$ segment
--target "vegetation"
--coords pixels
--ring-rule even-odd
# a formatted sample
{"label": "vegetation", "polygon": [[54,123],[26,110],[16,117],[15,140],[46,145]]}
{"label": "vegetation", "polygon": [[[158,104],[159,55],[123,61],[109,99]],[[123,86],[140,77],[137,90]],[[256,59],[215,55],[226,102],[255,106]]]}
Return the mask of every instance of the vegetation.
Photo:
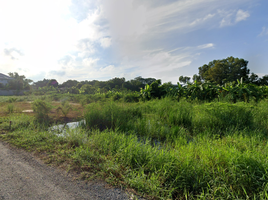
{"label": "vegetation", "polygon": [[60,110],[64,116],[64,117],[68,117],[67,116],[70,110],[72,110],[72,108],[68,101],[64,100],[63,102],[62,100],[61,107],[60,105],[57,109],[58,113]]}
{"label": "vegetation", "polygon": [[[186,99],[178,102],[169,97],[165,99],[134,103],[114,102],[110,100],[104,102],[90,103],[86,108],[85,114],[86,126],[76,130],[68,130],[65,137],[59,137],[56,133],[48,132],[46,126],[36,123],[35,117],[13,114],[1,120],[0,129],[9,131],[0,137],[16,145],[27,149],[41,152],[45,151],[48,155],[46,162],[58,165],[69,166],[69,169],[79,170],[83,178],[91,178],[95,176],[103,178],[109,183],[133,188],[140,194],[150,199],[233,199],[268,199],[267,189],[268,185],[267,138],[268,129],[267,112],[268,103],[265,99],[256,104],[252,101],[248,103],[242,102],[233,103],[212,101],[211,103],[187,102]],[[12,121],[12,129],[9,130],[9,121]],[[44,105],[41,101],[33,105]]]}
{"label": "vegetation", "polygon": [[248,75],[250,70],[247,67],[248,61],[241,59],[232,57],[228,57],[228,58],[221,60],[214,60],[207,65],[203,65],[202,67],[199,67],[199,75],[201,78],[201,80],[209,81],[214,82],[221,85],[230,82],[243,78],[244,80],[248,80]]}
{"label": "vegetation", "polygon": [[11,73],[10,71],[9,76],[14,79],[10,80],[7,86],[8,89],[15,90],[29,90],[30,88],[30,83],[34,82],[33,81],[29,79],[25,79],[27,78],[23,75],[19,75],[17,72]]}
{"label": "vegetation", "polygon": [[[20,147],[41,154],[46,163],[53,164],[78,172],[83,179],[101,178],[114,185],[134,189],[136,193],[149,199],[268,199],[268,99],[268,88],[265,84],[266,77],[259,79],[253,72],[250,76],[247,67],[247,61],[230,57],[223,60],[214,61],[200,68],[199,75],[194,75],[191,82],[189,77],[180,76],[179,81],[185,85],[166,83],[162,84],[160,80],[138,77],[133,80],[127,81],[123,78],[115,78],[108,81],[81,81],[69,80],[59,85],[55,79],[47,79],[34,83],[33,88],[27,96],[13,97],[0,97],[0,104],[4,109],[0,108],[0,138]],[[62,135],[50,128],[59,122],[77,121],[84,119],[85,123],[77,129],[67,129]],[[34,109],[34,114],[14,112],[14,107],[25,107]],[[219,72],[222,76],[217,78],[212,75]]]}
{"label": "vegetation", "polygon": [[42,122],[47,122],[48,120],[48,114],[51,110],[52,108],[51,104],[50,104],[47,102],[43,100],[39,99],[35,100],[32,104],[33,111],[35,112],[35,117],[37,121]]}

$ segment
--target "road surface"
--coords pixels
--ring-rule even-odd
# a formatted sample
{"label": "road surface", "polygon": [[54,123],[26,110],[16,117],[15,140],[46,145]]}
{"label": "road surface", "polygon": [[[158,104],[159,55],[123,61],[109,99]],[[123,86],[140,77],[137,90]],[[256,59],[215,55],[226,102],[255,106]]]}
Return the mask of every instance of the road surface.
{"label": "road surface", "polygon": [[33,200],[37,199],[52,200],[66,200],[83,199],[94,200],[103,199],[120,200],[129,199],[129,196],[122,190],[115,188],[107,188],[105,183],[96,182],[92,183],[86,183],[82,181],[73,180],[72,177],[62,170],[46,165],[29,153],[11,146],[4,142],[0,142],[0,200],[20,200]]}

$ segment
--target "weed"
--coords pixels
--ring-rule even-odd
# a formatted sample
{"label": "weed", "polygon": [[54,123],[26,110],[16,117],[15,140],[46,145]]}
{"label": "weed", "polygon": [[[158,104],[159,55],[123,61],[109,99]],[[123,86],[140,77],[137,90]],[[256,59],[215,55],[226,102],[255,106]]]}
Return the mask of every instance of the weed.
{"label": "weed", "polygon": [[12,103],[16,102],[17,100],[17,98],[14,98],[12,97],[8,99],[7,102]]}
{"label": "weed", "polygon": [[45,100],[38,99],[36,100],[32,103],[32,107],[35,113],[36,120],[39,122],[43,122],[47,123],[49,119],[48,114],[51,110],[52,108],[51,104],[48,104],[50,103],[43,101]]}
{"label": "weed", "polygon": [[7,113],[13,113],[14,111],[14,104],[8,104],[7,107]]}
{"label": "weed", "polygon": [[[0,128],[8,131],[9,121],[12,121],[12,129],[0,137],[10,141],[20,147],[42,151],[51,152],[50,162],[67,162],[73,168],[83,171],[85,179],[91,174],[97,174],[110,183],[133,188],[140,194],[152,199],[267,199],[268,175],[268,170],[267,154],[268,150],[267,139],[267,101],[256,103],[239,103],[233,104],[226,102],[218,102],[204,103],[196,102],[190,103],[181,99],[179,103],[169,98],[136,103],[121,103],[107,100],[103,101],[105,95],[99,94],[91,98],[100,98],[101,102],[97,103],[92,103],[86,106],[85,119],[87,128],[81,128],[74,130],[67,130],[64,138],[46,131],[45,127],[35,124],[32,118],[13,114],[0,119]],[[47,115],[50,107],[44,102],[39,100],[32,104],[36,107],[35,111],[42,110],[40,116]],[[78,96],[76,100],[83,97]]]}
{"label": "weed", "polygon": [[71,109],[72,111],[72,108],[68,101],[62,101],[61,106],[60,106],[56,109],[58,113],[60,111],[63,113],[64,117],[68,117],[67,116],[70,111]]}

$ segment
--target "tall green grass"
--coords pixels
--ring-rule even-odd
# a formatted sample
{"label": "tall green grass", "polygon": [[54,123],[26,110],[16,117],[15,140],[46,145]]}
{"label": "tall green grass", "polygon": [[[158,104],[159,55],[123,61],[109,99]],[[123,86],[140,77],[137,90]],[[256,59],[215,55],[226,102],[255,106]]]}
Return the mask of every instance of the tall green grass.
{"label": "tall green grass", "polygon": [[141,110],[138,108],[134,108],[125,106],[123,105],[113,103],[115,102],[111,102],[106,104],[101,104],[97,103],[88,105],[86,109],[85,118],[87,126],[91,129],[97,129],[101,130],[110,129],[116,130],[115,129],[126,131],[131,127],[131,126],[130,122],[133,121],[138,118],[141,118],[142,114]]}
{"label": "tall green grass", "polygon": [[[100,149],[101,154],[110,155],[130,170],[128,174],[124,174],[124,178],[127,184],[141,192],[160,198],[170,198],[174,199],[189,198],[214,199],[220,198],[227,199],[267,198],[268,177],[267,120],[267,103],[253,104],[239,103],[235,104],[218,102],[199,104],[191,104],[185,101],[176,102],[167,98],[162,100],[156,100],[140,104],[124,105],[114,104],[94,105],[87,110],[86,119],[88,125],[103,131],[92,135],[89,146],[94,145]],[[133,116],[129,110],[137,107],[141,113],[138,118]],[[118,122],[123,122],[124,126],[120,129]]]}
{"label": "tall green grass", "polygon": [[14,126],[10,133],[1,137],[8,138],[24,148],[34,147],[47,152],[56,152],[62,162],[71,159],[75,165],[93,174],[101,174],[109,183],[134,188],[139,194],[152,199],[268,199],[268,146],[267,142],[268,136],[268,101],[262,101],[257,104],[253,103],[240,103],[232,104],[227,102],[191,103],[184,101],[176,102],[169,98],[154,100],[148,102],[126,103],[110,101],[97,103],[90,103],[85,109],[86,130],[82,128],[74,131],[68,131],[64,138],[50,132],[45,132],[46,128],[35,124],[34,117],[28,118],[11,115],[0,121],[0,128],[8,127],[8,122],[12,119]]}

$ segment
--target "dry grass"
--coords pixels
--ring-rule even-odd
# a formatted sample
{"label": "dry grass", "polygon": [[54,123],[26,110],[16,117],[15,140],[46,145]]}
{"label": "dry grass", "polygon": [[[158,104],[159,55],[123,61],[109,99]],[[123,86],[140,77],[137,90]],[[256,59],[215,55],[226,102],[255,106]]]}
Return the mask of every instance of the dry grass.
{"label": "dry grass", "polygon": [[[53,108],[49,114],[49,116],[53,121],[58,122],[68,122],[73,121],[77,119],[81,119],[83,115],[83,108],[80,104],[72,103],[71,102],[72,109],[65,118],[61,112],[57,112],[56,109],[57,107],[61,105],[61,102],[57,101],[52,101],[51,103],[53,107]],[[24,102],[15,102],[11,103],[14,105],[14,113],[21,113],[25,110],[32,110],[32,102],[26,101]],[[0,117],[6,117],[10,115],[11,114],[7,112],[7,108],[9,104],[8,102],[1,102],[0,105]],[[32,116],[35,114],[31,112],[24,112],[24,114],[31,116]]]}

